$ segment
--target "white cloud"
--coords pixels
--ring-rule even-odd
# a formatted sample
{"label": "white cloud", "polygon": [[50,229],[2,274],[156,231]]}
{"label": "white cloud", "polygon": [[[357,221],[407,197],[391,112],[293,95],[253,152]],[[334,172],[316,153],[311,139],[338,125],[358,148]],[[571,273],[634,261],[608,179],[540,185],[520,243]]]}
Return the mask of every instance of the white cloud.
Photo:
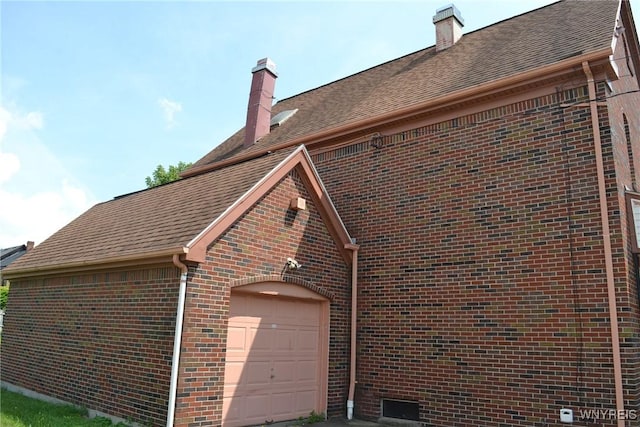
{"label": "white cloud", "polygon": [[28,112],[24,118],[20,118],[20,122],[17,122],[18,126],[22,126],[23,129],[41,129],[43,126],[43,117],[41,113],[37,112]]}
{"label": "white cloud", "polygon": [[178,112],[182,111],[182,105],[178,102],[170,100],[166,98],[158,98],[158,104],[162,110],[164,116],[165,122],[167,129],[172,129],[177,123],[175,116]]}
{"label": "white cloud", "polygon": [[10,111],[0,106],[0,139],[2,139],[10,126],[15,129],[27,131],[32,130],[38,130],[43,128],[44,122],[42,113],[35,111],[29,112],[25,114]]}
{"label": "white cloud", "polygon": [[44,132],[33,132],[44,129],[43,115],[36,111],[24,113],[12,105],[8,107],[0,107],[0,196],[0,247],[9,247],[23,244],[30,240],[37,245],[68,223],[95,203],[93,196],[75,179],[55,153],[44,144],[40,137]]}
{"label": "white cloud", "polygon": [[4,137],[6,133],[8,128],[8,124],[10,120],[11,114],[5,109],[0,106],[0,140],[1,142]]}
{"label": "white cloud", "polygon": [[0,152],[0,183],[6,182],[14,175],[19,171],[20,167],[20,161],[18,157],[14,154],[10,153],[6,153]]}

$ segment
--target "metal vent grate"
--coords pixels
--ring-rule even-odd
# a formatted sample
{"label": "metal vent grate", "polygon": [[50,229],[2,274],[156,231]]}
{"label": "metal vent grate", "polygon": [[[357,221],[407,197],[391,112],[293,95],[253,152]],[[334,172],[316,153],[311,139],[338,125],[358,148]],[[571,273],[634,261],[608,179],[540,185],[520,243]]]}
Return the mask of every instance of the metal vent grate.
{"label": "metal vent grate", "polygon": [[270,128],[272,128],[280,126],[296,113],[297,113],[298,109],[293,109],[295,110],[286,110],[279,113],[273,117],[271,119],[270,124]]}
{"label": "metal vent grate", "polygon": [[419,403],[417,402],[397,400],[387,399],[382,399],[382,417],[419,421]]}

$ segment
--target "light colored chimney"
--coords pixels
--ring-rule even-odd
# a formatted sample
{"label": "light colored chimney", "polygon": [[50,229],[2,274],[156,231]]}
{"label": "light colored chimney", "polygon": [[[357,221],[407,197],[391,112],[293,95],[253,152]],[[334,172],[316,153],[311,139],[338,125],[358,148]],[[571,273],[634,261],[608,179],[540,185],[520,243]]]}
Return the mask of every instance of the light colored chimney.
{"label": "light colored chimney", "polygon": [[252,70],[253,74],[246,121],[244,147],[249,147],[270,131],[271,110],[275,85],[275,81],[277,76],[275,63],[268,58],[265,58],[258,61],[256,66]]}
{"label": "light colored chimney", "polygon": [[26,246],[26,251],[29,251],[33,249],[34,247],[34,242],[32,241],[27,241]]}
{"label": "light colored chimney", "polygon": [[436,51],[438,52],[446,49],[454,45],[462,36],[462,28],[464,25],[464,21],[458,9],[452,4],[449,5],[436,10],[436,15],[432,18],[436,28]]}

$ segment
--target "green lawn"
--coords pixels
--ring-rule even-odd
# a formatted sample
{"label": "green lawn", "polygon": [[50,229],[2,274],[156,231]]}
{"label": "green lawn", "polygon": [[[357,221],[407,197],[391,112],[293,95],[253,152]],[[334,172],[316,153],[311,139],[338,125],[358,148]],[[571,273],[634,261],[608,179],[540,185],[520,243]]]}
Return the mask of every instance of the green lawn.
{"label": "green lawn", "polygon": [[[11,392],[5,389],[0,389],[0,426],[5,427],[85,427],[112,426],[113,424],[109,419],[98,417],[91,419],[87,417],[87,411],[66,405],[57,405],[30,398],[18,393]],[[117,426],[124,426],[121,423]]]}

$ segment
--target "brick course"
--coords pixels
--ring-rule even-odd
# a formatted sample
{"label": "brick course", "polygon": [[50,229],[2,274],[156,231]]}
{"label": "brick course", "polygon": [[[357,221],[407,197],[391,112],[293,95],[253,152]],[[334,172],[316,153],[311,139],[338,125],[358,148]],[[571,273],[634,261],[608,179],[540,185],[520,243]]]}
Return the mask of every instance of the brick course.
{"label": "brick course", "polygon": [[[347,228],[360,244],[359,267],[358,381],[356,413],[365,418],[380,417],[380,398],[419,402],[421,420],[427,425],[551,425],[559,421],[558,409],[565,406],[577,409],[615,408],[608,307],[591,120],[588,108],[580,105],[588,99],[586,87],[580,87],[379,138],[373,141],[312,156]],[[600,107],[612,237],[617,272],[625,272],[612,146],[605,108]],[[619,292],[620,305],[627,308],[633,296]],[[622,292],[627,282],[624,275],[616,282]]]}
{"label": "brick course", "polygon": [[18,386],[72,403],[126,419],[131,418],[145,424],[160,425],[165,423],[169,391],[170,370],[178,292],[179,271],[173,266],[143,269],[115,271],[49,278],[13,281],[2,336],[2,380]]}

